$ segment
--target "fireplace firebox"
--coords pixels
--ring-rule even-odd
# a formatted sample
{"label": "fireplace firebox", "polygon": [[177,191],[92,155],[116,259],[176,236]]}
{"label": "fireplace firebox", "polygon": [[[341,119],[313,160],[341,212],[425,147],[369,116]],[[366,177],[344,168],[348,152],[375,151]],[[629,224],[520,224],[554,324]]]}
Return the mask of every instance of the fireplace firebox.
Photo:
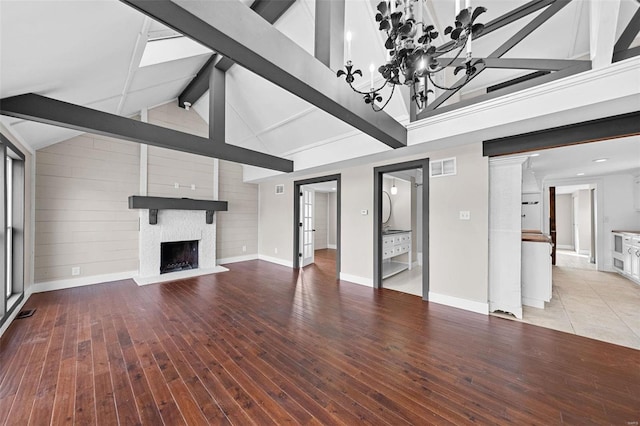
{"label": "fireplace firebox", "polygon": [[161,251],[160,274],[186,270],[197,269],[198,267],[198,240],[192,241],[166,242],[161,242]]}

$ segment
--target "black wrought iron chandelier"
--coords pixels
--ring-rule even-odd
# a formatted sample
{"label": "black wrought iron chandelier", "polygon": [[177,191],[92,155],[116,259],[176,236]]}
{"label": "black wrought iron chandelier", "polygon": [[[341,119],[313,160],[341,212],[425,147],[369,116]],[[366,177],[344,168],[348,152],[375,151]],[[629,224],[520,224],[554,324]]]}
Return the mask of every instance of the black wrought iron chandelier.
{"label": "black wrought iron chandelier", "polygon": [[[379,25],[379,30],[386,33],[385,48],[388,52],[388,61],[377,69],[385,81],[378,87],[374,87],[374,68],[373,63],[369,69],[371,76],[369,91],[361,91],[353,85],[356,75],[362,77],[362,71],[354,68],[351,58],[351,34],[347,32],[347,58],[345,69],[337,71],[337,77],[345,76],[346,81],[353,91],[362,95],[365,103],[370,105],[374,111],[381,111],[388,105],[397,85],[406,85],[412,88],[412,99],[419,110],[427,105],[427,95],[434,92],[428,88],[429,83],[434,87],[444,90],[452,90],[460,88],[466,84],[484,61],[480,59],[473,60],[471,47],[473,38],[478,36],[484,30],[484,24],[474,22],[487,8],[480,6],[474,8],[470,7],[470,0],[465,1],[465,8],[460,9],[460,0],[456,0],[456,15],[454,25],[446,28],[444,32],[452,40],[437,47],[433,43],[440,35],[433,25],[427,25],[414,17],[416,6],[423,7],[419,3],[426,0],[392,0],[380,2],[377,7],[378,12],[375,18]],[[464,70],[464,78],[451,87],[434,81],[434,76],[452,65],[461,55],[463,51],[467,53],[465,62],[454,69],[454,76]],[[387,85],[391,85],[391,92],[385,101],[380,93]],[[447,57],[446,62],[441,62],[438,58],[450,52],[455,52],[454,57]]]}

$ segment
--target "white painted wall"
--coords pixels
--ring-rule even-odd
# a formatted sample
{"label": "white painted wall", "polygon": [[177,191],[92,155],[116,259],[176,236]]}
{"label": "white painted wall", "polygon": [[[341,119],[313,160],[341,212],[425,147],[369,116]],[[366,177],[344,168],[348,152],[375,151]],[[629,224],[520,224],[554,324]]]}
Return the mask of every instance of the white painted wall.
{"label": "white painted wall", "polygon": [[[105,137],[85,134],[37,151],[36,206],[35,282],[44,284],[42,288],[50,288],[49,282],[55,282],[56,289],[79,278],[81,284],[103,282],[111,277],[127,278],[118,274],[137,272],[139,260],[138,245],[139,211],[128,209],[128,196],[140,194],[140,176],[145,167],[140,164],[140,144]],[[147,195],[154,196],[214,199],[214,186],[219,184],[219,199],[229,201],[229,212],[216,213],[216,247],[218,259],[233,259],[239,256],[258,257],[258,185],[243,183],[241,165],[223,161],[219,161],[219,178],[215,176],[214,159],[206,157],[149,146],[146,167]],[[208,134],[208,127],[195,111],[186,111],[172,102],[149,111],[147,119],[150,123],[204,136]],[[71,276],[71,266],[80,266],[80,277]]]}
{"label": "white painted wall", "polygon": [[571,194],[557,194],[556,199],[556,243],[559,249],[573,249],[574,247],[572,223],[573,223],[572,214],[572,198]]}
{"label": "white painted wall", "polygon": [[[373,273],[373,168],[377,166],[427,157],[435,159],[457,157],[458,175],[430,180],[430,270],[431,292],[453,298],[447,300],[462,300],[486,304],[488,287],[488,159],[482,156],[480,142],[467,146],[432,152],[425,151],[418,155],[331,171],[322,175],[338,173],[342,174],[342,220],[341,238],[342,246],[341,273],[360,283],[372,285]],[[259,244],[260,256],[274,258],[283,263],[291,264],[293,259],[293,177],[280,176],[260,184]],[[471,221],[459,221],[459,210],[471,211]],[[275,184],[285,184],[285,195],[274,195]],[[296,180],[321,175],[311,174],[307,176],[295,176]],[[369,210],[367,215],[360,214],[363,209]]]}
{"label": "white painted wall", "polygon": [[591,246],[591,209],[590,190],[579,190],[575,195],[578,199],[578,210],[576,213],[578,233],[579,235],[578,242],[579,240],[579,246],[577,251],[581,254],[590,254]]}
{"label": "white painted wall", "polygon": [[328,244],[329,248],[336,248],[337,240],[337,193],[329,193],[328,196]]}

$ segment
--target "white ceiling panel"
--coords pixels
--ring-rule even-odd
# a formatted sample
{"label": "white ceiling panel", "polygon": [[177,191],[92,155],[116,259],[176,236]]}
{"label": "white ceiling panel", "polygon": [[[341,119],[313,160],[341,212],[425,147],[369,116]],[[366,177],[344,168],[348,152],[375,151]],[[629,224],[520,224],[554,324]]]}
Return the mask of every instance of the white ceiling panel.
{"label": "white ceiling panel", "polygon": [[[179,94],[191,79],[187,78],[186,79],[174,81],[175,82],[165,83],[160,87],[151,87],[134,92],[129,93],[126,98],[122,114],[128,116],[139,113],[142,108],[151,107],[163,104],[172,99],[177,98],[175,94]],[[170,96],[171,92],[175,95]]]}
{"label": "white ceiling panel", "polygon": [[[179,79],[183,79],[187,78],[192,79],[206,62],[211,55],[200,55],[194,57],[172,61],[140,68],[136,70],[130,89],[133,92],[150,87],[157,87],[157,90],[168,90],[159,86],[166,82],[169,83]],[[176,98],[179,93],[170,93],[168,99]]]}
{"label": "white ceiling panel", "polygon": [[[531,158],[531,165],[537,179],[551,179],[574,178],[580,173],[584,173],[584,177],[597,176],[618,173],[630,173],[634,174],[640,172],[640,135],[631,137],[608,140],[540,151],[539,156]],[[607,161],[597,163],[593,160],[607,158]]]}

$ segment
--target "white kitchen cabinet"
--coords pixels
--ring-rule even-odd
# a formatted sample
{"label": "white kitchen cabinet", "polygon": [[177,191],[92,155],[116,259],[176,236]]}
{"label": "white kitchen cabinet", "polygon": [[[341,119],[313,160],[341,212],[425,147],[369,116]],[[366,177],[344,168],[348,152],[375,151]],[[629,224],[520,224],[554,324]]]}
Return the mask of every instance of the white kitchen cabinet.
{"label": "white kitchen cabinet", "polygon": [[[396,232],[389,234],[383,235],[382,254],[383,263],[382,264],[382,278],[384,279],[396,274],[404,270],[411,269],[412,249],[412,244],[411,231],[407,231],[405,232]],[[402,258],[399,258],[399,256],[406,254],[407,260],[406,262],[402,262]]]}
{"label": "white kitchen cabinet", "polygon": [[541,209],[542,206],[541,201],[541,195],[538,191],[537,193],[523,193],[522,196],[522,212],[521,210],[522,224],[521,229],[526,230],[542,230]]}
{"label": "white kitchen cabinet", "polygon": [[615,271],[637,283],[640,284],[640,232],[624,231],[613,231],[613,243],[612,262]]}
{"label": "white kitchen cabinet", "polygon": [[522,241],[522,277],[522,304],[528,306],[544,309],[545,303],[550,301],[552,296],[552,276],[551,253],[551,246],[550,242],[544,241]]}

